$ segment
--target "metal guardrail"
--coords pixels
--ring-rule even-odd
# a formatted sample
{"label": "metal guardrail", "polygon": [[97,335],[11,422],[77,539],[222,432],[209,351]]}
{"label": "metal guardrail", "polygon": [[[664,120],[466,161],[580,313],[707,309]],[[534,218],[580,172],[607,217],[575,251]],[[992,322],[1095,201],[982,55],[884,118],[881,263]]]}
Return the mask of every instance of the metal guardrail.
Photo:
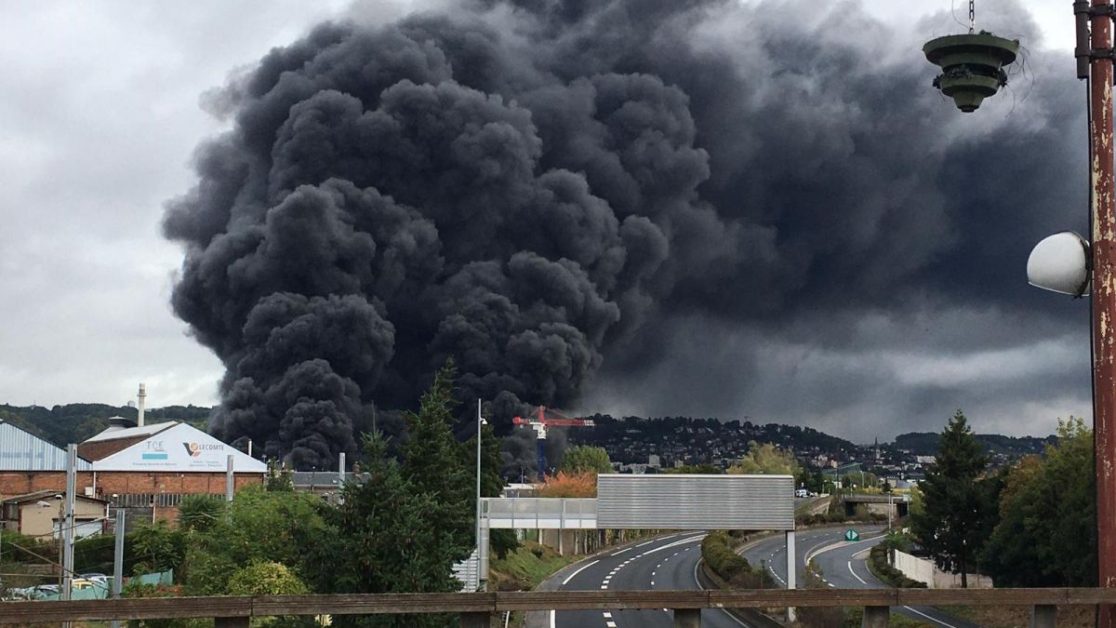
{"label": "metal guardrail", "polygon": [[985,589],[981,590],[883,589],[730,590],[704,591],[612,591],[362,594],[281,596],[159,598],[48,602],[0,602],[0,625],[107,620],[194,618],[216,618],[218,628],[246,627],[250,617],[289,616],[442,613],[461,613],[463,627],[487,626],[492,613],[511,611],[673,609],[676,626],[699,626],[701,608],[865,607],[865,626],[887,626],[889,607],[914,605],[1027,606],[1034,608],[1034,626],[1055,627],[1055,607],[1062,605],[1116,604],[1116,589],[1092,588],[1051,588],[1047,589]]}

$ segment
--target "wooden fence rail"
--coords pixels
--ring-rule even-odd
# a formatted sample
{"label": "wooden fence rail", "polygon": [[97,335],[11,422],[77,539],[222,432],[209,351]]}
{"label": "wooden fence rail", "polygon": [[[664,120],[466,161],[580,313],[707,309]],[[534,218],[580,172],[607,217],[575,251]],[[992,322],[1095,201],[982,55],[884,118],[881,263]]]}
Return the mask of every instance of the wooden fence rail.
{"label": "wooden fence rail", "polygon": [[283,615],[319,615],[449,613],[461,614],[465,627],[486,626],[491,614],[510,611],[674,609],[676,626],[699,626],[701,609],[719,608],[830,607],[865,607],[865,626],[887,626],[888,607],[950,605],[979,606],[1030,606],[1035,608],[1032,626],[1054,626],[1053,606],[1116,604],[1116,589],[1092,588],[1048,588],[1044,589],[985,589],[981,590],[889,589],[721,590],[699,591],[596,591],[315,595],[236,597],[229,596],[66,601],[30,601],[0,602],[0,625],[46,623],[73,621],[189,618],[216,618],[218,626],[246,626],[249,618]]}

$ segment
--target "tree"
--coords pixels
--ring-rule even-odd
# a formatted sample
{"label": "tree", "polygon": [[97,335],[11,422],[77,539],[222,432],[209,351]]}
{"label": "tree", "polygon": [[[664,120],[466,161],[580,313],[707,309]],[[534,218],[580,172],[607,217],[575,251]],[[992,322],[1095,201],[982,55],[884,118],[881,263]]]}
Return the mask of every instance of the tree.
{"label": "tree", "polygon": [[421,398],[418,413],[409,412],[405,416],[408,426],[408,440],[402,450],[401,472],[416,493],[424,494],[433,498],[435,506],[426,513],[426,517],[452,538],[452,543],[461,549],[456,560],[464,560],[475,545],[475,470],[466,467],[466,461],[476,459],[454,437],[452,427],[456,403],[453,398],[453,383],[455,368],[451,359],[446,364],[437,372],[430,388]]}
{"label": "tree", "polygon": [[252,487],[238,492],[235,500],[227,505],[227,514],[212,521],[211,526],[203,530],[188,531],[188,548],[183,566],[185,587],[189,593],[199,595],[219,595],[228,593],[229,579],[236,570],[256,562],[273,562],[285,565],[299,575],[308,569],[307,548],[315,546],[331,534],[325,523],[322,512],[326,507],[320,499],[309,493],[269,492],[260,487]]}
{"label": "tree", "polygon": [[268,461],[265,487],[267,491],[278,492],[290,492],[294,490],[292,472],[284,465],[277,464],[275,461]]}
{"label": "tree", "polygon": [[974,566],[987,539],[988,531],[988,519],[996,516],[995,499],[979,481],[987,466],[987,458],[972,432],[963,413],[958,409],[942,433],[936,462],[927,469],[926,478],[918,485],[923,494],[923,507],[921,512],[912,514],[912,525],[915,535],[941,568],[961,573],[962,587],[967,587],[967,571]]}
{"label": "tree", "polygon": [[1070,418],[1059,422],[1057,444],[1047,446],[1044,457],[1029,456],[1020,461],[1004,478],[1004,487],[1000,497],[999,518],[983,555],[984,569],[999,585],[1029,587],[1058,586],[1096,586],[1095,540],[1095,481],[1092,434],[1081,419]]}
{"label": "tree", "polygon": [[229,579],[227,592],[231,595],[249,596],[262,595],[296,595],[308,593],[308,588],[287,566],[276,562],[254,562],[234,572]]}
{"label": "tree", "polygon": [[222,496],[211,494],[186,495],[180,503],[178,521],[181,528],[188,531],[192,530],[202,532],[209,529],[220,520],[225,511],[226,503]]}
{"label": "tree", "polygon": [[799,472],[799,465],[792,452],[780,448],[770,443],[760,444],[752,440],[749,444],[749,452],[735,465],[729,468],[728,473],[733,474],[776,474],[797,476]]}
{"label": "tree", "polygon": [[546,477],[544,483],[538,490],[538,496],[545,497],[587,498],[597,497],[596,473],[589,471],[578,473],[567,473],[560,471],[555,475]]}
{"label": "tree", "polygon": [[[452,576],[452,564],[470,551],[428,514],[441,508],[435,495],[417,490],[397,462],[386,455],[386,443],[375,433],[366,439],[364,465],[368,478],[364,483],[349,483],[342,489],[343,503],[328,514],[332,530],[329,536],[308,549],[312,564],[316,565],[312,580],[317,591],[340,593],[430,592],[450,592],[459,589],[460,583]],[[411,615],[402,617],[380,616],[366,618],[334,617],[334,625],[389,626],[443,626],[452,623],[444,617]]]}
{"label": "tree", "polygon": [[185,532],[173,528],[161,520],[153,524],[143,525],[133,533],[133,545],[136,562],[133,567],[133,574],[139,574],[178,569],[182,563],[187,552],[187,541]]}
{"label": "tree", "polygon": [[566,450],[560,470],[569,473],[591,472],[598,473],[608,473],[613,471],[612,465],[607,452],[604,448],[592,446],[573,446]]}
{"label": "tree", "polygon": [[681,474],[704,474],[708,475],[715,474],[722,474],[723,470],[711,464],[690,464],[663,470],[664,473]]}

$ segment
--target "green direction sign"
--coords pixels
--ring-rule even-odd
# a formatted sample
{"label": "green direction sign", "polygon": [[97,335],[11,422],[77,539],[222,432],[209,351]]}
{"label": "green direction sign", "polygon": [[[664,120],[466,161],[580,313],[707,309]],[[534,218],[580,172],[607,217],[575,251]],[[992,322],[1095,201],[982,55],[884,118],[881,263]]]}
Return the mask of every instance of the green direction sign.
{"label": "green direction sign", "polygon": [[845,534],[845,540],[851,542],[860,541],[860,536],[858,532],[852,529],[848,529]]}

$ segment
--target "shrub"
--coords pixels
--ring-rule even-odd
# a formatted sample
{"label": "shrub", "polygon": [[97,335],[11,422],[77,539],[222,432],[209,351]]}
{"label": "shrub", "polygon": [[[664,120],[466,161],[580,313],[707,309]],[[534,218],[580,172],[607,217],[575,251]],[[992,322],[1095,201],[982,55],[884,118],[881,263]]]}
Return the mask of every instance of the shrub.
{"label": "shrub", "polygon": [[[99,535],[75,541],[74,546],[74,570],[80,573],[93,572],[113,573],[115,553],[115,535]],[[125,536],[125,553],[124,558],[125,564],[129,564],[129,560],[132,550],[130,536]]]}
{"label": "shrub", "polygon": [[764,588],[772,586],[771,576],[763,570],[750,565],[746,559],[735,552],[733,542],[729,534],[723,531],[715,531],[706,536],[702,543],[702,558],[715,574],[730,585],[737,588]]}
{"label": "shrub", "polygon": [[306,585],[292,572],[285,565],[274,562],[256,562],[238,570],[229,578],[227,590],[230,595],[295,595],[309,593]]}
{"label": "shrub", "polygon": [[870,570],[876,577],[894,587],[901,588],[926,588],[926,584],[909,578],[900,571],[888,563],[889,542],[885,541],[870,549],[868,564]]}

